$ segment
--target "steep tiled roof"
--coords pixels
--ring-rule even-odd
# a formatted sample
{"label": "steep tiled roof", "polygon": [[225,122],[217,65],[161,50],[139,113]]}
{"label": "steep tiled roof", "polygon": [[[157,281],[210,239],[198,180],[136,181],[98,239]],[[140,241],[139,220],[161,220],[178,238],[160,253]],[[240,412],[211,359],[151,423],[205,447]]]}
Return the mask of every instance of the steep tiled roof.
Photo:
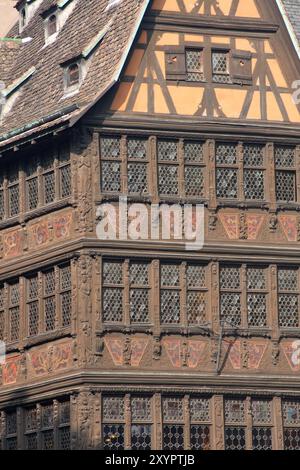
{"label": "steep tiled roof", "polygon": [[[75,6],[55,41],[45,47],[44,26],[41,14],[60,1],[58,0],[41,0],[41,4],[28,24],[21,33],[22,38],[33,38],[31,42],[19,45],[14,51],[15,60],[10,72],[10,79],[7,86],[21,78],[34,66],[35,72],[21,86],[14,102],[12,111],[8,113],[0,124],[0,147],[12,140],[16,140],[20,135],[29,134],[39,126],[47,127],[57,122],[61,122],[72,117],[73,121],[80,117],[91,106],[114,84],[118,77],[145,10],[149,4],[149,0],[70,0]],[[97,44],[91,55],[91,59],[87,74],[78,93],[64,98],[64,84],[61,64],[66,60],[79,54],[90,47],[95,39]],[[279,0],[283,5],[299,40],[300,38],[300,0]],[[18,24],[10,32],[10,38],[19,36]],[[108,31],[98,45],[99,33],[109,25]],[[108,3],[115,5],[107,10]]]}
{"label": "steep tiled roof", "polygon": [[283,3],[290,22],[292,26],[300,44],[300,0],[282,0],[282,4]]}
{"label": "steep tiled roof", "polygon": [[[37,69],[32,76],[20,89],[20,94],[13,106],[13,112],[9,112],[0,124],[0,140],[6,141],[10,133],[52,114],[76,104],[81,112],[114,83],[114,76],[120,68],[127,53],[127,45],[131,43],[139,25],[141,16],[148,2],[144,0],[125,0],[110,2],[115,6],[107,10],[108,0],[72,0],[76,5],[54,43],[45,46],[43,18],[39,15],[59,0],[43,0],[39,8],[21,34],[22,38],[32,37],[32,41],[21,45],[16,59],[10,72],[11,82],[22,76],[33,66]],[[110,27],[101,42],[92,53],[87,75],[77,94],[64,98],[63,72],[60,64],[71,57],[75,57],[87,48],[94,39],[110,22]],[[10,37],[19,35],[17,24],[10,32]]]}

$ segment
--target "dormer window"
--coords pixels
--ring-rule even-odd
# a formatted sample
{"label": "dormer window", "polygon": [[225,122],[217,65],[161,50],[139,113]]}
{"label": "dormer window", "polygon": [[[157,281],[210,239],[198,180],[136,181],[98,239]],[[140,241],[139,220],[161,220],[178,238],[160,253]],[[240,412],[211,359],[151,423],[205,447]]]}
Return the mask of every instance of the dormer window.
{"label": "dormer window", "polygon": [[25,27],[26,23],[27,16],[26,13],[26,9],[25,7],[21,9],[20,14],[20,27],[23,28]]}
{"label": "dormer window", "polygon": [[75,86],[79,85],[80,79],[80,67],[78,63],[73,63],[75,64],[71,64],[67,69],[67,83],[66,83],[68,88],[73,87],[77,87]]}
{"label": "dormer window", "polygon": [[57,23],[57,16],[54,14],[50,16],[47,22],[47,32],[48,38],[56,33],[57,33],[58,26]]}

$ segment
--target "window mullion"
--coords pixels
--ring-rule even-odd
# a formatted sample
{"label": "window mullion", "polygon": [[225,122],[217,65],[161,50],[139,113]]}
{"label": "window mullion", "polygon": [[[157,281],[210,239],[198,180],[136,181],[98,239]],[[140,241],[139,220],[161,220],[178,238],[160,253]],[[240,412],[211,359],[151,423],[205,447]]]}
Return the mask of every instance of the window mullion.
{"label": "window mullion", "polygon": [[267,175],[268,185],[267,185],[269,189],[268,199],[270,204],[270,209],[272,213],[276,210],[276,176],[275,163],[274,144],[269,142],[266,146],[266,151],[267,171]]}
{"label": "window mullion", "polygon": [[121,137],[120,146],[121,167],[121,193],[127,195],[128,193],[128,165],[127,144],[127,139],[126,135]]}
{"label": "window mullion", "polygon": [[241,142],[240,141],[237,147],[237,153],[238,173],[238,200],[241,201],[245,201],[244,184],[244,154],[243,143]]}
{"label": "window mullion", "polygon": [[272,405],[273,427],[273,432],[272,430],[274,446],[273,449],[276,450],[284,450],[284,445],[283,424],[282,405],[282,401],[281,397],[274,397],[272,401]]}
{"label": "window mullion", "polygon": [[126,326],[130,326],[131,323],[130,318],[130,278],[129,273],[130,263],[129,259],[126,259],[123,266],[123,280],[124,304],[123,321],[125,325]]}
{"label": "window mullion", "polygon": [[183,198],[186,196],[185,179],[185,171],[184,150],[184,140],[180,139],[178,143],[178,160],[179,164],[178,173],[178,189],[179,197]]}
{"label": "window mullion", "polygon": [[124,441],[124,449],[126,450],[130,450],[131,446],[131,399],[130,394],[126,394],[124,400],[124,414],[125,420]]}
{"label": "window mullion", "polygon": [[248,326],[248,318],[247,297],[247,267],[246,265],[242,265],[241,270],[241,320],[241,327],[243,328],[247,328]]}
{"label": "window mullion", "polygon": [[296,155],[296,181],[297,195],[296,193],[297,202],[299,202],[300,200],[300,146],[299,144],[296,148],[295,157]]}
{"label": "window mullion", "polygon": [[186,328],[188,327],[187,310],[187,264],[188,263],[184,262],[180,265],[180,301],[181,306],[180,307],[180,324],[184,326]]}
{"label": "window mullion", "polygon": [[190,426],[191,428],[190,421],[190,399],[189,395],[185,395],[183,400],[184,416],[184,449],[186,450],[190,450],[191,446],[190,437]]}
{"label": "window mullion", "polygon": [[251,408],[251,398],[247,396],[245,403],[245,412],[246,432],[246,450],[252,450],[253,445],[252,440],[253,418]]}

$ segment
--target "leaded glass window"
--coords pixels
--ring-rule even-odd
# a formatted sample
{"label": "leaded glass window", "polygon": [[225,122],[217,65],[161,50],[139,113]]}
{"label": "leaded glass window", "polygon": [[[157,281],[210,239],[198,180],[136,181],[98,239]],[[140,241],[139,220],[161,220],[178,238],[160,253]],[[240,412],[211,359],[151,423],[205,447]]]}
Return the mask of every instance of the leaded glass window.
{"label": "leaded glass window", "polygon": [[150,397],[135,397],[135,396],[131,398],[131,446],[132,450],[151,450],[152,428],[151,424],[152,420],[152,401]]}
{"label": "leaded glass window", "polygon": [[248,321],[248,326],[253,327],[267,327],[267,295],[266,291],[267,285],[266,268],[260,268],[248,267],[247,270],[247,299]]}
{"label": "leaded glass window", "polygon": [[17,427],[17,414],[16,410],[11,410],[6,412],[5,418],[6,430],[5,428],[6,433],[6,437],[5,441],[7,450],[17,450],[18,448]]}
{"label": "leaded glass window", "polygon": [[216,163],[217,167],[216,172],[216,181],[217,197],[224,199],[238,199],[238,172],[237,151],[237,147],[235,144],[219,143],[216,146]]}
{"label": "leaded glass window", "polygon": [[55,330],[56,322],[56,300],[55,293],[56,295],[55,282],[55,270],[51,269],[43,274],[44,284],[44,327],[46,332]]}
{"label": "leaded glass window", "polygon": [[30,161],[26,165],[26,206],[28,211],[33,210],[37,208],[39,202],[38,179],[38,166],[36,157],[31,157]]}
{"label": "leaded glass window", "polygon": [[264,147],[260,145],[252,144],[245,144],[243,149],[244,153],[244,194],[246,200],[265,200],[265,178],[264,155]]}
{"label": "leaded glass window", "polygon": [[212,52],[212,71],[213,77],[212,75],[213,82],[218,83],[231,83],[231,79],[229,69],[229,51],[215,50],[213,51]]}
{"label": "leaded glass window", "polygon": [[199,326],[205,324],[207,320],[206,314],[207,304],[207,291],[206,270],[206,266],[198,265],[193,265],[191,264],[187,266],[186,278],[187,280],[187,317],[189,325]]}
{"label": "leaded glass window", "polygon": [[38,429],[37,414],[37,410],[36,406],[32,406],[34,407],[26,408],[24,411],[25,429],[24,428],[25,434],[25,448],[28,450],[37,450],[38,448]]}
{"label": "leaded glass window", "polygon": [[18,341],[20,332],[20,300],[19,281],[9,285],[9,340],[12,342]]}
{"label": "leaded glass window", "polygon": [[186,65],[187,77],[187,81],[194,82],[200,82],[204,81],[203,57],[203,51],[198,49],[186,49]]}
{"label": "leaded glass window", "polygon": [[205,173],[204,154],[203,143],[194,141],[185,141],[184,145],[185,179],[185,192],[186,196],[195,197],[205,197]]}
{"label": "leaded glass window", "polygon": [[8,216],[13,217],[18,215],[20,211],[19,194],[20,190],[19,187],[19,170],[18,165],[9,167],[7,175],[8,187]]}
{"label": "leaded glass window", "polygon": [[284,435],[284,450],[300,450],[300,401],[296,399],[284,399],[282,403]]}
{"label": "leaded glass window", "polygon": [[278,304],[279,326],[282,328],[299,328],[299,286],[299,278],[298,269],[290,268],[284,268],[278,267]]}
{"label": "leaded glass window", "polygon": [[158,175],[159,193],[162,195],[179,195],[179,172],[178,149],[178,142],[171,140],[162,140],[157,141],[158,169]]}
{"label": "leaded glass window", "polygon": [[71,287],[72,289],[71,280],[71,268],[70,264],[66,264],[68,265],[60,266],[59,270],[60,284],[59,288],[60,292],[61,319],[62,323],[62,327],[66,327],[70,325],[71,321],[71,312],[72,308],[71,297]]}
{"label": "leaded glass window", "polygon": [[128,176],[128,193],[131,194],[145,195],[149,193],[148,184],[148,165],[147,144],[147,140],[139,138],[128,138],[127,144],[128,162],[127,168]]}
{"label": "leaded glass window", "polygon": [[38,275],[33,276],[27,279],[27,318],[28,336],[36,336],[39,332],[39,311],[38,290]]}
{"label": "leaded glass window", "polygon": [[272,450],[272,402],[269,400],[253,399],[251,404],[252,408],[253,423],[252,434],[252,446],[253,450]]}
{"label": "leaded glass window", "polygon": [[116,396],[110,397],[103,397],[103,436],[104,450],[123,450],[124,448],[125,419],[124,398]]}
{"label": "leaded glass window", "polygon": [[4,178],[1,174],[0,179],[0,221],[4,219],[5,217],[5,198],[4,193],[5,195],[4,186]]}
{"label": "leaded glass window", "polygon": [[49,149],[41,158],[42,179],[43,197],[43,205],[47,205],[55,201],[55,178],[54,163],[55,161],[53,149]]}
{"label": "leaded glass window", "polygon": [[162,264],[161,267],[160,277],[161,281],[160,300],[160,308],[161,324],[180,324],[180,265],[174,264]]}
{"label": "leaded glass window", "polygon": [[295,147],[285,146],[275,146],[275,156],[276,178],[276,197],[277,201],[286,202],[294,202],[297,200],[296,185],[296,154]]}
{"label": "leaded glass window", "polygon": [[162,401],[163,415],[163,450],[184,450],[184,414],[183,399],[175,397],[164,397]]}
{"label": "leaded glass window", "polygon": [[245,406],[245,401],[238,399],[224,399],[225,419],[225,450],[246,450],[246,425],[245,421],[246,417]]}
{"label": "leaded glass window", "polygon": [[121,192],[121,141],[119,137],[102,137],[100,142],[101,162],[101,187],[102,191],[107,192]]}
{"label": "leaded glass window", "polygon": [[4,339],[5,327],[5,290],[4,286],[0,284],[0,341],[3,341]]}
{"label": "leaded glass window", "polygon": [[202,398],[198,397],[196,398],[190,398],[190,419],[191,423],[190,428],[191,450],[211,450],[211,404],[209,398]]}
{"label": "leaded glass window", "polygon": [[242,321],[241,316],[241,273],[239,267],[232,266],[228,267],[221,267],[220,272],[220,287],[221,291],[220,295],[221,321],[223,321],[225,326],[232,326],[236,327],[241,326]]}
{"label": "leaded glass window", "polygon": [[149,263],[131,263],[130,266],[130,315],[131,323],[149,323],[149,315],[150,311],[149,306],[150,298],[149,275]]}
{"label": "leaded glass window", "polygon": [[115,262],[105,261],[103,264],[103,302],[102,306],[103,308],[103,321],[110,323],[120,323],[124,320],[123,307],[124,303],[123,296],[124,298],[123,263],[121,262]]}

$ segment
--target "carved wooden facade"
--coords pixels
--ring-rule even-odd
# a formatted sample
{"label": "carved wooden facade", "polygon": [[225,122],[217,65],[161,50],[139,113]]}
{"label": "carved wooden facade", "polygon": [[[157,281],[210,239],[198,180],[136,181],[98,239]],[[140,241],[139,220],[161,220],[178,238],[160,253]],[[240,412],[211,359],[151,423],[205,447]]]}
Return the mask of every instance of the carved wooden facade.
{"label": "carved wooden facade", "polygon": [[[0,426],[1,445],[5,449],[87,449],[296,449],[300,449],[300,256],[300,171],[299,108],[292,103],[292,81],[298,78],[299,63],[294,63],[292,46],[287,56],[283,22],[269,2],[222,0],[210,2],[155,0],[146,14],[119,83],[71,130],[20,146],[3,154],[0,187],[1,249],[0,272],[0,339],[7,344],[7,361],[2,366],[0,396],[1,421]],[[205,208],[205,246],[200,252],[186,251],[184,241],[99,241],[96,236],[97,206],[108,201],[116,204],[120,195],[127,196],[129,203],[203,204]]]}

